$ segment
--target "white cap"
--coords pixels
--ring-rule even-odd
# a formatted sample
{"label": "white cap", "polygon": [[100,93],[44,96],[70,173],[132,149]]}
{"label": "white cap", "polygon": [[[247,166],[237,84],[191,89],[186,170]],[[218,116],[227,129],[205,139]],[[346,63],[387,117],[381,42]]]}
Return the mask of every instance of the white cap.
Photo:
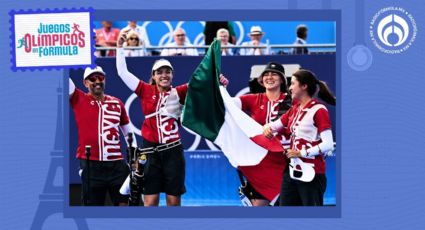
{"label": "white cap", "polygon": [[172,71],[173,69],[173,68],[171,64],[168,60],[164,59],[160,59],[156,61],[155,62],[152,68],[152,73],[160,68],[165,66],[171,68]]}
{"label": "white cap", "polygon": [[89,76],[94,73],[100,73],[104,75],[104,76],[106,75],[102,68],[99,66],[97,66],[93,69],[89,67],[86,68],[84,73],[84,77],[83,80],[84,80]]}
{"label": "white cap", "polygon": [[250,30],[250,35],[260,35],[265,34],[262,32],[262,28],[259,26],[252,26]]}

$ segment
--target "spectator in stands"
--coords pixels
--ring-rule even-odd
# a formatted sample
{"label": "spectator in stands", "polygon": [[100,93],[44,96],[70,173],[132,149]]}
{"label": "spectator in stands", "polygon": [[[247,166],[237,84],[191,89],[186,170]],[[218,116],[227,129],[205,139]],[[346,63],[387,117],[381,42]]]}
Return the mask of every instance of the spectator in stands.
{"label": "spectator in stands", "polygon": [[[261,27],[259,26],[252,26],[248,35],[250,37],[251,41],[247,42],[243,42],[242,45],[259,46],[265,45],[267,44],[261,43],[261,40],[265,33],[263,32]],[[241,48],[239,52],[240,55],[269,55],[270,53],[269,49],[263,48]]]}
{"label": "spectator in stands", "polygon": [[[222,28],[217,31],[217,39],[220,40],[221,44],[221,46],[234,46],[233,44],[229,43],[229,32],[227,29],[223,28]],[[233,50],[232,48],[221,48],[221,55],[224,56],[230,56],[234,55]]]}
{"label": "spectator in stands", "polygon": [[121,31],[122,32],[126,31],[131,30],[137,33],[141,43],[146,47],[148,47],[151,45],[148,37],[146,29],[144,27],[137,25],[137,21],[128,21],[128,26],[124,27]]}
{"label": "spectator in stands", "polygon": [[[297,37],[294,43],[294,45],[300,45],[307,44],[306,39],[307,39],[308,29],[306,25],[299,25],[298,27],[297,25],[296,31]],[[291,53],[294,54],[308,54],[309,52],[307,47],[296,47],[291,49]]]}
{"label": "spectator in stands", "polygon": [[97,48],[98,47],[110,47],[113,49],[109,50],[96,51],[98,57],[99,56],[109,56],[107,57],[115,56],[115,49],[117,41],[120,31],[116,28],[112,28],[112,22],[110,21],[102,21],[102,26],[103,28],[96,30],[96,39],[95,39]]}
{"label": "spectator in stands", "polygon": [[161,51],[161,56],[198,56],[198,52],[196,49],[192,48],[185,48],[185,46],[189,46],[193,44],[186,40],[186,34],[185,30],[181,28],[177,28],[174,32],[173,35],[174,42],[166,45],[166,48],[163,48],[162,53]]}
{"label": "spectator in stands", "polygon": [[216,36],[218,30],[222,28],[227,29],[229,33],[228,42],[234,44],[236,44],[236,35],[234,31],[233,24],[231,21],[208,21],[205,23],[204,32],[204,37],[205,45],[210,45]]}
{"label": "spectator in stands", "polygon": [[135,49],[126,49],[125,48],[124,53],[126,57],[130,57],[145,56],[145,50],[144,50],[142,45],[142,41],[140,41],[138,34],[135,32],[130,30],[127,34],[127,39],[124,45],[124,47],[128,48],[132,48],[133,47]]}

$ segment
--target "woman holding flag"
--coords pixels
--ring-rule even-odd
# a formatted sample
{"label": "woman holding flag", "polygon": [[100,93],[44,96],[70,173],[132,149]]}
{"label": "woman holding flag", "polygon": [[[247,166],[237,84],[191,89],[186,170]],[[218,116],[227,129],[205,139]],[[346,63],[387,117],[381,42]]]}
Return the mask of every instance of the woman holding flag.
{"label": "woman holding flag", "polygon": [[[265,205],[269,202],[277,199],[279,195],[282,176],[286,162],[283,154],[283,148],[281,142],[276,138],[267,139],[263,134],[263,130],[262,125],[257,122],[241,110],[242,102],[246,99],[241,99],[241,103],[235,103],[235,99],[231,97],[225,88],[219,85],[219,78],[221,71],[221,51],[220,42],[214,41],[208,50],[203,60],[194,73],[190,81],[186,98],[182,124],[196,133],[218,145],[233,167],[240,169],[254,189],[261,195],[261,199],[255,198],[254,205]],[[277,96],[274,100],[285,97],[280,94],[280,86],[285,80],[279,76],[284,76],[283,72],[279,66],[274,64],[263,73],[265,78],[267,74],[267,87],[274,88]],[[266,119],[267,115],[261,115],[262,122],[266,124]]]}
{"label": "woman holding flag", "polygon": [[302,69],[294,73],[291,79],[291,85],[289,89],[291,93],[293,101],[296,101],[289,111],[279,119],[264,126],[264,136],[271,138],[278,131],[283,131],[290,135],[290,149],[286,151],[286,156],[292,160],[285,172],[283,178],[280,199],[280,206],[323,206],[323,198],[326,188],[325,163],[324,156],[333,149],[333,139],[329,114],[325,106],[313,97],[317,94],[320,99],[331,105],[335,105],[336,101],[335,97],[324,82],[317,80],[316,76],[310,71]]}
{"label": "woman holding flag", "polygon": [[[143,148],[150,151],[154,151],[154,153],[148,155],[148,160],[145,166],[144,177],[144,188],[143,190],[145,206],[159,206],[159,192],[165,192],[167,206],[181,206],[181,196],[186,191],[184,183],[185,179],[185,163],[179,130],[179,121],[188,88],[187,83],[176,87],[172,87],[173,73],[173,67],[169,61],[165,59],[158,59],[153,65],[149,84],[141,80],[128,71],[125,59],[124,51],[122,47],[127,35],[125,30],[120,36],[117,45],[116,63],[118,74],[124,82],[140,99],[142,110],[145,116],[142,126]],[[227,80],[222,78],[222,82],[227,82]]]}
{"label": "woman holding flag", "polygon": [[[250,114],[251,118],[261,125],[264,125],[277,119],[289,109],[291,105],[291,100],[290,96],[287,92],[287,86],[284,67],[279,63],[270,61],[267,65],[257,80],[265,92],[263,93],[256,93],[243,95],[234,99],[236,104],[244,111]],[[268,154],[262,161],[262,163],[254,166],[241,166],[237,169],[247,178],[247,183],[244,189],[249,194],[245,194],[250,200],[253,206],[266,206],[274,203],[279,193],[283,174],[286,164],[285,157],[280,154]],[[268,199],[262,194],[267,190],[274,193],[273,200]],[[282,134],[278,137],[284,145],[289,143]],[[267,184],[263,182],[267,181]],[[263,192],[257,191],[257,189]]]}

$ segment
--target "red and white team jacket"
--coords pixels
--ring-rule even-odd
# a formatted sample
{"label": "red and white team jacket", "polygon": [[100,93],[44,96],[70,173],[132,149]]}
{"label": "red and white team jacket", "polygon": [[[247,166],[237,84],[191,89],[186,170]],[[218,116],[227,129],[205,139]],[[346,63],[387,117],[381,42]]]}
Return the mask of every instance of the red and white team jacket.
{"label": "red and white team jacket", "polygon": [[119,127],[129,123],[129,119],[123,103],[119,99],[105,94],[105,101],[98,101],[91,95],[85,93],[78,89],[75,89],[74,93],[70,97],[70,104],[74,111],[78,132],[78,140],[77,159],[86,159],[85,150],[85,146],[90,145],[91,147],[91,153],[90,160],[99,161],[110,161],[123,159],[121,151]]}
{"label": "red and white team jacket", "polygon": [[249,112],[251,117],[260,124],[264,125],[273,121],[277,118],[278,114],[278,107],[279,103],[283,102],[286,97],[286,93],[281,93],[280,97],[275,101],[270,101],[267,97],[265,93],[261,93],[257,94],[249,94],[243,95],[239,97],[241,101],[242,110]]}
{"label": "red and white team jacket", "polygon": [[[306,104],[302,109],[299,103],[294,104],[290,110],[282,116],[280,120],[285,127],[289,127],[288,132],[290,132],[291,137],[290,141],[291,149],[297,150],[308,149],[321,143],[320,133],[331,128],[331,124],[328,111],[326,107],[315,99],[313,99]],[[300,157],[301,160],[306,163],[313,163],[314,165],[315,173],[324,174],[326,170],[325,161],[322,154],[314,156]]]}
{"label": "red and white team jacket", "polygon": [[[258,192],[271,201],[280,193],[280,191],[283,173],[286,167],[286,157],[281,153],[268,153],[264,159],[262,160],[260,164],[253,166],[240,166],[239,169],[255,189]],[[240,96],[241,107],[245,112],[249,113],[252,118],[260,124],[263,125],[278,119],[279,103],[285,103],[284,101],[287,96],[287,93],[281,93],[280,97],[275,101],[270,101],[264,92],[259,94],[249,94]],[[281,141],[283,141],[289,146],[289,138],[281,137]]]}
{"label": "red and white team jacket", "polygon": [[[279,103],[285,103],[284,100],[290,96],[285,93],[281,93],[280,97],[275,101],[270,101],[267,97],[265,93],[260,93],[258,94],[249,94],[243,95],[239,97],[241,102],[241,109],[246,112],[257,122],[261,125],[267,124],[277,119],[279,114],[278,115],[279,109]],[[278,136],[279,140],[281,140],[282,144],[285,148],[289,148],[289,136],[285,137],[283,134],[282,136]],[[287,108],[289,109],[290,104]]]}
{"label": "red and white team jacket", "polygon": [[181,113],[182,106],[184,102],[188,88],[187,84],[181,85],[171,89],[166,92],[160,92],[156,86],[148,84],[143,81],[140,81],[135,91],[140,99],[143,114],[145,115],[145,119],[142,125],[142,134],[143,138],[150,142],[163,144],[172,142],[180,139],[179,128],[179,117]]}

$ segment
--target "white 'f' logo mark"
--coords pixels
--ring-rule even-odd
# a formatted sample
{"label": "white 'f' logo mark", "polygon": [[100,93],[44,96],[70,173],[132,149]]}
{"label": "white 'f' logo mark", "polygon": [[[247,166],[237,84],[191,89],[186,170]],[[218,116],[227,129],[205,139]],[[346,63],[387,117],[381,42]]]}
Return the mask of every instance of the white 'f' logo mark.
{"label": "white 'f' logo mark", "polygon": [[[396,47],[404,43],[406,40],[409,34],[409,27],[406,21],[401,17],[395,14],[391,14],[382,19],[379,23],[377,29],[377,33],[379,38],[381,42],[388,46],[392,47],[392,46]],[[397,41],[395,42],[390,42],[388,38],[392,34],[394,34],[398,36]]]}

